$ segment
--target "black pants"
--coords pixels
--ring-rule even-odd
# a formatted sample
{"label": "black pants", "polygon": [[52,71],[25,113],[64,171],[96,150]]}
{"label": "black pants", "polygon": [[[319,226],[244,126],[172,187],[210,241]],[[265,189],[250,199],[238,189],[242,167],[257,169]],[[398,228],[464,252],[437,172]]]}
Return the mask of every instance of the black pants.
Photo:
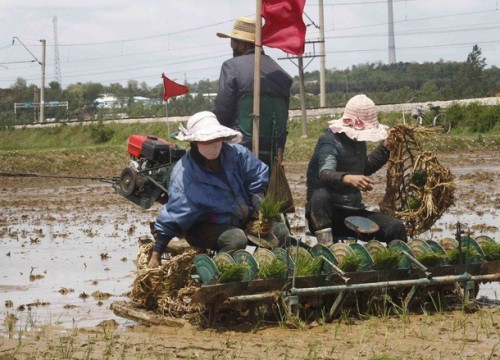
{"label": "black pants", "polygon": [[315,191],[306,206],[306,218],[311,232],[331,227],[333,236],[338,238],[347,237],[355,237],[358,235],[346,226],[344,222],[345,218],[351,216],[359,216],[367,218],[375,223],[379,226],[380,230],[374,234],[365,235],[362,239],[367,241],[374,238],[379,241],[387,243],[396,239],[407,242],[407,236],[405,227],[402,221],[390,215],[366,210],[354,210],[338,208],[331,198],[330,193],[325,189],[320,189]]}

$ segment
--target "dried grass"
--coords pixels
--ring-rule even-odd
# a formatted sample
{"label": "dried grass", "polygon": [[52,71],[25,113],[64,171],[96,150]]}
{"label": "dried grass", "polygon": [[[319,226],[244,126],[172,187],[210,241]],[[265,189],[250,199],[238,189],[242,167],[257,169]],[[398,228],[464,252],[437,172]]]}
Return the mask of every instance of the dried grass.
{"label": "dried grass", "polygon": [[379,205],[382,212],[395,216],[404,221],[408,235],[412,236],[429,230],[432,226],[454,202],[454,195],[455,185],[451,171],[441,165],[434,154],[424,149],[418,138],[434,133],[424,128],[414,128],[403,125],[399,125],[392,128],[389,133],[389,140],[392,144],[393,148],[388,162],[386,192],[382,201]]}
{"label": "dried grass", "polygon": [[189,249],[181,254],[165,260],[161,266],[157,268],[148,268],[147,264],[149,260],[153,244],[148,244],[141,247],[136,262],[137,270],[130,297],[133,304],[138,307],[154,311],[161,314],[179,318],[180,317],[189,318],[191,314],[197,314],[200,310],[199,305],[190,305],[190,298],[198,288],[195,284],[191,277],[194,266],[193,259],[201,251],[193,249]]}

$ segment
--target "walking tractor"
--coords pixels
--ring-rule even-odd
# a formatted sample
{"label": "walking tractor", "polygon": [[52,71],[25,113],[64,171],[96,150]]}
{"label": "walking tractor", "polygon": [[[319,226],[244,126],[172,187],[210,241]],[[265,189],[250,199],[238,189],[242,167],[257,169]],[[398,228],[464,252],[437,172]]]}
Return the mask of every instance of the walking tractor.
{"label": "walking tractor", "polygon": [[127,151],[131,157],[129,165],[123,170],[118,181],[116,181],[113,185],[117,193],[145,209],[149,208],[157,201],[162,204],[166,203],[168,199],[167,191],[167,186],[171,171],[176,162],[185,154],[186,150],[179,147],[165,140],[155,136],[131,135],[128,140],[128,144]]}

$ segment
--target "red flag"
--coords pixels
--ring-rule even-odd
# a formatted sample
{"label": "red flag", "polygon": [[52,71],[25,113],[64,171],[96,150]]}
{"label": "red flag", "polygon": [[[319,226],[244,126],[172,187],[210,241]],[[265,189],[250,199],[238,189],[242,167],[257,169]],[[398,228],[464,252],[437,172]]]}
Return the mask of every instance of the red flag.
{"label": "red flag", "polygon": [[186,86],[177,83],[173,81],[166,77],[164,73],[162,73],[162,75],[164,86],[164,90],[163,99],[166,101],[171,97],[182,95],[183,95],[189,92],[189,88]]}
{"label": "red flag", "polygon": [[291,54],[300,55],[304,53],[306,27],[303,21],[302,16],[306,0],[262,0],[262,16],[266,20],[262,30],[262,44],[271,47],[275,47]]}

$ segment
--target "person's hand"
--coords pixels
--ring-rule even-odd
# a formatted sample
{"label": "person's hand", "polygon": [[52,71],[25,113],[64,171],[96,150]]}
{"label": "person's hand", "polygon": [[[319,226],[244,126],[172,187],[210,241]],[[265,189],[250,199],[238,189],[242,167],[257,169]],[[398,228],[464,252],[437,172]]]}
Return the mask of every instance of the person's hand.
{"label": "person's hand", "polygon": [[383,142],[383,145],[386,149],[391,150],[392,150],[392,142],[388,139],[390,138],[386,138]]}
{"label": "person's hand", "polygon": [[369,177],[362,175],[345,175],[343,178],[343,183],[346,185],[351,186],[361,191],[369,191],[373,189],[373,182]]}
{"label": "person's hand", "polygon": [[148,268],[155,268],[160,266],[161,262],[161,255],[157,252],[153,252],[150,260],[148,264]]}

